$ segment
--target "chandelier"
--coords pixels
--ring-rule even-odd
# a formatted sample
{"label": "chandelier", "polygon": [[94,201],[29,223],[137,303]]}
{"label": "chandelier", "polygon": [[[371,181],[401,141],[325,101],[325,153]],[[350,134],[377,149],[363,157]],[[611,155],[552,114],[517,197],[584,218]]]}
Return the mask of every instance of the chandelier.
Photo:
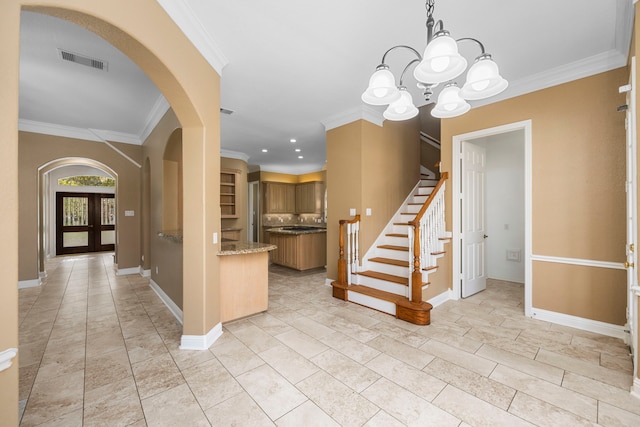
{"label": "chandelier", "polygon": [[[381,63],[371,77],[368,88],[362,95],[362,100],[371,105],[389,105],[383,114],[385,119],[397,121],[410,119],[419,114],[411,95],[403,84],[404,77],[409,68],[415,64],[413,75],[427,102],[430,101],[434,88],[440,84],[444,84],[431,115],[438,118],[450,118],[464,114],[472,108],[466,100],[479,100],[499,94],[507,88],[508,82],[500,76],[497,64],[492,60],[491,55],[485,52],[484,45],[474,38],[462,38],[454,40],[445,28],[442,20],[435,21],[433,15],[435,0],[427,0],[425,5],[427,12],[427,44],[423,55],[410,46],[398,45],[390,48],[384,53]],[[385,61],[387,54],[397,49],[406,49],[417,56],[407,64],[401,74],[398,86],[394,77]],[[460,88],[453,80],[467,69],[467,60],[458,53],[458,42],[474,42],[480,47],[481,53],[468,70],[465,84]],[[438,30],[434,35],[434,28]]]}

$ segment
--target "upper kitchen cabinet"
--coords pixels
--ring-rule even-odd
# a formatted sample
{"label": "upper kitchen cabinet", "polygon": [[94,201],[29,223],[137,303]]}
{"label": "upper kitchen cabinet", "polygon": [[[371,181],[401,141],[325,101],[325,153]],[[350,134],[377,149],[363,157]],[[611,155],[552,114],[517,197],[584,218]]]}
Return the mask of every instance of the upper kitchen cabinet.
{"label": "upper kitchen cabinet", "polygon": [[265,213],[295,213],[296,209],[296,187],[294,184],[274,182],[265,182]]}
{"label": "upper kitchen cabinet", "polygon": [[322,213],[324,194],[324,183],[320,181],[314,181],[310,182],[300,183],[295,186],[295,212],[299,214],[302,213]]}

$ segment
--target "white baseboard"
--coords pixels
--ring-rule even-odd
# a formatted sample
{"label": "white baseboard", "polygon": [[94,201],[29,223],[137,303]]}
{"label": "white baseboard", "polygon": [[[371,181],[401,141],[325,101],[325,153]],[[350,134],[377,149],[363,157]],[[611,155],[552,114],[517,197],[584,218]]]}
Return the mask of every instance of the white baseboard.
{"label": "white baseboard", "polygon": [[139,274],[143,277],[151,277],[151,270],[149,269],[145,270],[141,265],[139,268]]}
{"label": "white baseboard", "polygon": [[36,279],[19,281],[18,284],[18,289],[22,289],[36,287],[40,286],[42,283],[40,278]]}
{"label": "white baseboard", "polygon": [[622,339],[624,340],[626,334],[623,326],[611,324],[561,313],[554,312],[536,308],[532,308],[532,318],[588,331],[604,335]]}
{"label": "white baseboard", "polygon": [[116,275],[118,276],[135,274],[139,274],[140,270],[140,268],[139,267],[135,267],[127,268],[120,269],[116,267]]}
{"label": "white baseboard", "polygon": [[637,377],[633,379],[633,383],[630,389],[630,395],[640,400],[640,381]]}
{"label": "white baseboard", "polygon": [[452,299],[452,290],[448,289],[440,294],[428,300],[427,302],[429,302],[434,308]]}
{"label": "white baseboard", "polygon": [[183,324],[183,313],[182,311],[161,288],[157,283],[150,279],[150,287],[158,296],[176,318],[180,324]]}
{"label": "white baseboard", "polygon": [[0,352],[0,371],[3,371],[11,367],[13,359],[14,359],[18,352],[18,348],[10,348]]}
{"label": "white baseboard", "polygon": [[222,324],[218,323],[205,335],[182,335],[180,347],[181,350],[206,350],[223,334],[222,328]]}

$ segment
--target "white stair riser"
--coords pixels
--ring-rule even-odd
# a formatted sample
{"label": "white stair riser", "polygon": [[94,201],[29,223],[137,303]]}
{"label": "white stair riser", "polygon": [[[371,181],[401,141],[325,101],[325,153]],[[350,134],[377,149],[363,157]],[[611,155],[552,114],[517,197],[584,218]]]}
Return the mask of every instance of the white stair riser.
{"label": "white stair riser", "polygon": [[383,244],[408,247],[409,243],[409,239],[406,237],[401,237],[385,236],[387,237],[383,240]]}
{"label": "white stair riser", "polygon": [[407,205],[406,212],[409,213],[417,214],[420,210],[422,206],[423,205]]}
{"label": "white stair riser", "polygon": [[352,291],[348,291],[348,300],[352,302],[360,304],[389,314],[396,315],[396,308],[395,304],[390,302]]}
{"label": "white stair riser", "polygon": [[433,188],[431,187],[419,187],[417,191],[417,195],[429,195],[433,192]]}
{"label": "white stair riser", "polygon": [[431,186],[436,186],[439,182],[438,180],[434,179],[421,179],[421,184],[419,185],[424,186],[426,185]]}
{"label": "white stair riser", "polygon": [[376,271],[382,273],[390,274],[402,277],[408,277],[409,271],[409,267],[403,267],[387,264],[370,261],[368,264],[370,270]]}
{"label": "white stair riser", "polygon": [[370,287],[376,289],[385,291],[399,295],[406,296],[408,287],[403,285],[374,278],[365,276],[359,276],[359,284]]}
{"label": "white stair riser", "polygon": [[408,251],[402,251],[389,249],[377,248],[375,252],[378,257],[388,258],[398,260],[408,260]]}

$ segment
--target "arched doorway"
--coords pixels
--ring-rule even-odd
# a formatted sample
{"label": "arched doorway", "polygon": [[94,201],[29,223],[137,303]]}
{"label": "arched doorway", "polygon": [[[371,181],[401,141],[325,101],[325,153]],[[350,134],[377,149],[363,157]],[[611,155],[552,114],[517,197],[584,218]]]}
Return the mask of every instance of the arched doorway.
{"label": "arched doorway", "polygon": [[[219,94],[220,78],[155,0],[144,0],[133,2],[122,0],[86,3],[73,0],[52,0],[45,2],[29,0],[10,0],[0,3],[0,33],[4,42],[0,48],[4,59],[0,74],[3,84],[0,89],[0,96],[4,101],[0,107],[0,139],[3,151],[0,170],[0,179],[5,183],[18,183],[18,85],[20,24],[20,12],[23,8],[60,17],[81,25],[98,34],[134,60],[157,85],[176,113],[185,130],[183,135],[185,164],[189,165],[184,174],[185,192],[184,196],[185,210],[184,250],[185,268],[185,295],[183,335],[202,337],[205,345],[218,337],[211,334],[219,325],[220,313],[217,248],[210,244],[212,234],[220,232],[219,196]],[[0,336],[0,351],[18,346],[17,283],[18,279],[19,233],[18,185],[14,184],[3,189],[4,200],[0,212],[4,220],[0,227],[6,242],[0,250],[0,265],[3,269],[6,286],[0,287],[0,310],[3,326]],[[5,421],[11,425],[17,424],[18,366],[9,359],[0,377],[0,412],[6,415]],[[124,215],[121,208],[118,220],[123,220]]]}

